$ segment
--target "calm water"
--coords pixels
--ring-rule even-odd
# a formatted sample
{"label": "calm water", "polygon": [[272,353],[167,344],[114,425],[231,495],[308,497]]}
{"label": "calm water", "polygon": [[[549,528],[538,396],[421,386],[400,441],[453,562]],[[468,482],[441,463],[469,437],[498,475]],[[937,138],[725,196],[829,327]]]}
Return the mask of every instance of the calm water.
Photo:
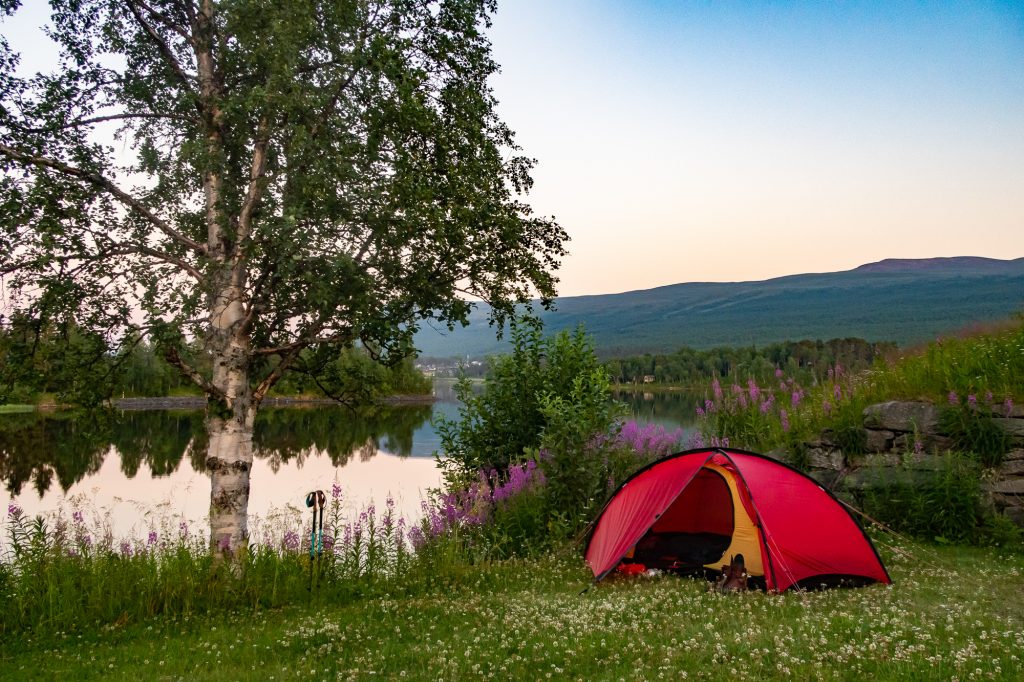
{"label": "calm water", "polygon": [[[12,501],[31,514],[83,509],[121,537],[142,537],[151,527],[174,527],[183,519],[196,529],[203,526],[209,503],[209,483],[202,455],[205,436],[201,411],[154,410],[83,416],[66,413],[0,414],[0,510]],[[434,388],[438,401],[431,405],[393,406],[355,412],[343,407],[275,408],[261,411],[255,427],[250,512],[258,518],[304,510],[304,497],[310,489],[330,489],[335,481],[343,487],[349,507],[355,511],[372,502],[380,507],[390,495],[401,513],[411,518],[418,515],[420,502],[429,488],[438,486],[442,478],[432,455],[440,446],[440,438],[430,422],[434,415],[457,416],[458,405],[448,382],[438,382]],[[638,421],[659,423],[669,428],[692,426],[696,398],[677,393],[638,393],[618,394]]]}

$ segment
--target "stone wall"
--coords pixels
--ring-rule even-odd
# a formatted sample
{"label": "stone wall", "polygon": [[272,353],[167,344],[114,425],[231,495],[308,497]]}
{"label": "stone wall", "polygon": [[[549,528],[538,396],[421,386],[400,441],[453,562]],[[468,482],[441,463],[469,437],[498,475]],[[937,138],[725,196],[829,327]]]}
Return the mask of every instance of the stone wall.
{"label": "stone wall", "polygon": [[[806,443],[811,475],[829,487],[840,490],[855,490],[881,485],[898,475],[903,479],[926,478],[941,465],[942,456],[952,448],[952,441],[939,428],[939,408],[931,403],[915,401],[893,401],[869,406],[863,412],[863,439],[865,454],[847,456],[837,444],[833,433],[826,431],[816,440]],[[1011,449],[998,467],[983,472],[983,485],[996,508],[1019,525],[1024,526],[1024,406],[1015,406],[1008,415],[993,418],[994,423],[1010,436]]]}

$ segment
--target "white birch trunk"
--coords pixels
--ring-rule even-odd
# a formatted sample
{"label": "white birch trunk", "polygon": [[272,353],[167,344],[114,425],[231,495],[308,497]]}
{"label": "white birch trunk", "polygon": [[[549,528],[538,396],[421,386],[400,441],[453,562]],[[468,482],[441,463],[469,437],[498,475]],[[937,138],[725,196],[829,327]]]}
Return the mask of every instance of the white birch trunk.
{"label": "white birch trunk", "polygon": [[222,399],[211,399],[207,410],[206,425],[208,436],[207,466],[211,477],[210,523],[211,531],[210,541],[212,550],[234,555],[248,543],[247,512],[253,456],[252,445],[253,428],[257,407],[253,399],[249,373],[249,342],[241,329],[244,312],[241,287],[228,283],[211,304],[209,346],[213,353],[213,370],[212,383],[223,395]]}
{"label": "white birch trunk", "polygon": [[206,464],[211,476],[210,520],[211,536],[211,545],[214,550],[233,555],[248,542],[247,511],[250,488],[250,477],[253,459],[252,448],[252,419],[241,421],[233,418],[223,419],[210,413],[206,423],[209,441]]}

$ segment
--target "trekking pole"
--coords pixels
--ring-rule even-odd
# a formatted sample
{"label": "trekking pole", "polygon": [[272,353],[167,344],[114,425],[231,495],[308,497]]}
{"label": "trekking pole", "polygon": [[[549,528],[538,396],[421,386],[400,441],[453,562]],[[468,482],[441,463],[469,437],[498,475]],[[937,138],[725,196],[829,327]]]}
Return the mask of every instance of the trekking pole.
{"label": "trekking pole", "polygon": [[312,491],[307,494],[305,502],[307,507],[312,508],[313,517],[311,527],[309,574],[307,590],[311,591],[312,587],[313,569],[313,560],[316,548],[317,511],[318,501],[317,491]]}
{"label": "trekking pole", "polygon": [[323,541],[323,528],[326,500],[326,496],[323,490],[317,490],[316,493],[320,514],[319,515],[319,532],[317,550],[317,555],[318,561],[322,561]]}

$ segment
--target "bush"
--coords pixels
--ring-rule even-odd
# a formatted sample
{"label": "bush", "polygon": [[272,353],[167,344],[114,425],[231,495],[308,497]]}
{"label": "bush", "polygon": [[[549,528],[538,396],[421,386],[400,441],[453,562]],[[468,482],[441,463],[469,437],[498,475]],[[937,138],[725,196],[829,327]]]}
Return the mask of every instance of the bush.
{"label": "bush", "polygon": [[526,452],[540,449],[542,436],[557,408],[544,412],[543,405],[567,401],[594,417],[589,425],[597,427],[597,433],[608,430],[610,424],[596,424],[597,415],[611,403],[610,388],[606,373],[596,358],[592,343],[581,327],[571,334],[565,331],[545,340],[538,320],[526,319],[512,328],[512,354],[490,359],[487,380],[481,392],[476,392],[471,381],[464,375],[456,384],[455,391],[461,403],[458,420],[438,419],[435,425],[441,437],[443,457],[438,458],[449,482],[455,488],[475,478],[478,472],[494,470],[503,475],[510,465],[523,461]]}
{"label": "bush", "polygon": [[982,490],[978,464],[970,458],[956,453],[949,453],[943,460],[940,468],[934,471],[904,470],[892,479],[858,494],[858,501],[867,514],[898,531],[942,544],[954,543],[975,544],[1010,544],[1019,541],[1020,533],[1009,526],[1009,520],[998,514],[987,504]]}
{"label": "bush", "polygon": [[581,329],[543,339],[537,322],[529,321],[514,328],[512,354],[490,360],[488,379],[481,392],[475,392],[467,377],[459,380],[456,390],[463,403],[457,421],[437,420],[445,456],[438,458],[446,473],[446,492],[436,497],[422,529],[422,542],[459,533],[472,554],[490,558],[528,555],[574,537],[589,524],[612,491],[632,472],[655,457],[667,454],[681,441],[681,429],[668,435],[663,428],[618,422],[624,408],[611,398],[611,385],[607,370],[598,363],[591,341]]}
{"label": "bush", "polygon": [[997,426],[993,419],[994,413],[991,404],[979,403],[973,393],[967,396],[966,402],[961,403],[954,392],[949,394],[949,404],[940,411],[939,428],[952,439],[955,448],[972,456],[984,467],[995,467],[1002,463],[1004,456],[1010,449],[1011,443],[1009,435]]}

